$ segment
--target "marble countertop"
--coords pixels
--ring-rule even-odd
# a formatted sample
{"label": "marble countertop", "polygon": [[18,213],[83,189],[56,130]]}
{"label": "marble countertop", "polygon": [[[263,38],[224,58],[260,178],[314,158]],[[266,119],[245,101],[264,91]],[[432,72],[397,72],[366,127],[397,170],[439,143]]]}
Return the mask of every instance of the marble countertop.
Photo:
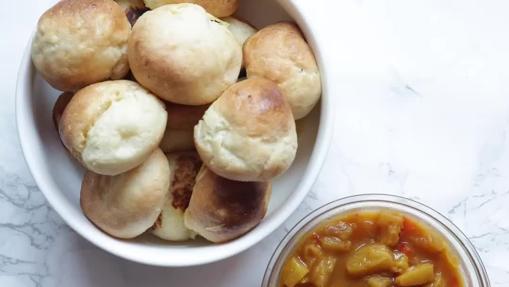
{"label": "marble countertop", "polygon": [[336,81],[336,121],[334,138],[328,158],[316,183],[306,200],[287,222],[269,237],[248,251],[221,262],[192,268],[155,268],[125,261],[96,248],[72,231],[48,205],[32,179],[23,159],[16,133],[14,117],[14,100],[16,73],[24,47],[39,16],[53,0],[5,1],[0,12],[0,25],[5,30],[0,50],[0,89],[3,100],[0,106],[2,139],[0,145],[0,286],[16,287],[21,286],[109,286],[259,286],[266,265],[275,247],[290,227],[311,210],[327,202],[346,195],[377,192],[403,195],[420,201],[442,212],[465,232],[478,250],[490,275],[492,286],[509,286],[509,89],[509,37],[507,33],[509,2],[502,0],[366,0],[316,1],[316,25],[322,25],[321,34],[330,38],[324,50],[330,60]]}

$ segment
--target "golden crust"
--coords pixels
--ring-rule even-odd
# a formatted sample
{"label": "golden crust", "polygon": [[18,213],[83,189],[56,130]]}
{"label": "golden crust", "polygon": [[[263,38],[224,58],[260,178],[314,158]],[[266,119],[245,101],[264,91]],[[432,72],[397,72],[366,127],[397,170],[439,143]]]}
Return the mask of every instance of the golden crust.
{"label": "golden crust", "polygon": [[125,76],[129,69],[127,58],[127,42],[131,27],[123,10],[114,0],[62,0],[43,14],[39,20],[32,47],[32,60],[37,69],[50,84],[57,89],[64,91],[75,91],[87,85],[109,79],[119,79]]}
{"label": "golden crust", "polygon": [[171,174],[167,158],[161,150],[156,149],[143,164],[128,172],[115,176],[109,176],[99,175],[89,171],[85,174],[82,184],[80,198],[81,207],[87,218],[105,232],[113,236],[121,238],[133,238],[143,233],[153,225],[160,213],[168,193]]}
{"label": "golden crust", "polygon": [[317,103],[321,94],[321,83],[318,68],[312,52],[302,35],[298,27],[292,23],[284,22],[268,26],[262,29],[248,39],[243,48],[244,60],[248,78],[255,77],[264,77],[277,83],[287,98],[291,106],[295,119],[300,119],[307,115]]}
{"label": "golden crust", "polygon": [[227,118],[230,125],[237,128],[242,135],[250,137],[266,137],[284,135],[288,134],[294,127],[293,119],[289,105],[278,87],[273,82],[260,78],[241,81],[233,85],[223,93],[222,97],[214,104],[215,110]]}
{"label": "golden crust", "polygon": [[208,240],[214,242],[223,242],[232,240],[241,236],[249,231],[257,225],[264,217],[266,213],[271,193],[271,184],[266,182],[239,182],[228,180],[217,175],[203,166],[196,178],[196,182],[194,187],[189,206],[185,213],[185,222],[186,226]]}
{"label": "golden crust", "polygon": [[217,17],[226,17],[231,15],[235,13],[239,6],[239,0],[144,0],[147,7],[154,9],[163,5],[169,4],[190,3],[198,4],[207,10],[207,12]]}
{"label": "golden crust", "polygon": [[134,26],[128,44],[128,56],[132,72],[138,82],[163,99],[175,103],[189,105],[202,105],[212,103],[230,85],[236,81],[241,68],[242,52],[240,47],[233,36],[222,22],[209,15],[199,6],[191,4],[180,4],[176,5],[167,5],[145,13],[138,20]]}
{"label": "golden crust", "polygon": [[232,180],[245,181],[267,181],[281,174],[288,169],[295,157],[297,146],[297,139],[295,122],[289,105],[276,84],[263,78],[252,78],[237,83],[228,88],[218,100],[212,104],[196,127],[194,133],[195,145],[203,161],[211,170],[219,175]]}
{"label": "golden crust", "polygon": [[197,174],[202,166],[202,162],[195,150],[188,152],[184,152],[172,153],[167,155],[171,168],[174,170],[170,185],[171,201],[171,205],[175,208],[185,211],[188,207]]}

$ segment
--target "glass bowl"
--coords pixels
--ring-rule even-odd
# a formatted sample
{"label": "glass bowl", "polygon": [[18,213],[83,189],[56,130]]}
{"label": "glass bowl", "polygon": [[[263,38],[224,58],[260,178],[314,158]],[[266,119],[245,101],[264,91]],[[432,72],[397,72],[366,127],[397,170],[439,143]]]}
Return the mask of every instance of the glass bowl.
{"label": "glass bowl", "polygon": [[418,202],[406,198],[390,195],[370,194],[347,197],[327,204],[317,209],[309,214],[293,227],[278,246],[271,258],[263,279],[262,287],[278,287],[279,276],[282,267],[286,259],[302,237],[312,230],[325,220],[338,215],[358,210],[370,210],[387,209],[397,211],[410,216],[418,220],[439,232],[448,242],[452,251],[454,251],[460,262],[461,273],[466,287],[490,287],[488,276],[480,257],[471,243],[465,235],[450,221],[446,217],[429,207]]}

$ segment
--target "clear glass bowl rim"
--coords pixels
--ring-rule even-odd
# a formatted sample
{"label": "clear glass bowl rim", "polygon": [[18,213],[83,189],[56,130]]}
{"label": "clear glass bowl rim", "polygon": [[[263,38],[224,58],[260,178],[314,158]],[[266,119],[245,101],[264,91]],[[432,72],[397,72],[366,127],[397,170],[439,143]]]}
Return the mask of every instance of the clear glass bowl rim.
{"label": "clear glass bowl rim", "polygon": [[453,222],[436,210],[420,202],[402,196],[385,194],[374,194],[368,194],[354,195],[341,198],[328,203],[314,210],[308,214],[293,226],[278,245],[271,257],[262,281],[262,287],[277,286],[272,284],[274,279],[277,280],[278,274],[274,273],[274,268],[279,261],[284,259],[279,256],[288,248],[288,244],[295,238],[300,235],[301,231],[307,227],[312,228],[318,224],[316,223],[311,226],[307,225],[317,218],[338,208],[361,203],[376,202],[382,202],[399,205],[409,208],[436,222],[449,232],[449,237],[451,237],[463,247],[464,251],[468,256],[477,274],[480,286],[486,287],[490,287],[489,277],[480,256],[473,245],[468,238]]}

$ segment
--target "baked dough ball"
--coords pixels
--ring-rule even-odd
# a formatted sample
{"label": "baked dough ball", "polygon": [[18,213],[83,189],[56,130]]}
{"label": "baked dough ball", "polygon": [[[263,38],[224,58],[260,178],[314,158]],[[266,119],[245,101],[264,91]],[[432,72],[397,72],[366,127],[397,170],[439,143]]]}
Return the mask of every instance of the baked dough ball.
{"label": "baked dough ball", "polygon": [[163,99],[171,102],[188,105],[201,105],[210,103],[219,97],[225,89],[236,81],[241,67],[242,55],[241,49],[225,23],[206,13],[204,9],[197,5],[191,4],[164,5],[154,10],[147,12],[140,17],[134,26],[129,42],[128,54],[132,72],[138,82]]}
{"label": "baked dough ball", "polygon": [[319,100],[321,93],[321,83],[319,71],[312,51],[302,35],[299,29],[295,24],[283,22],[265,27],[248,39],[243,48],[245,64],[248,78],[257,76],[266,78],[277,83],[287,98],[292,108],[293,113],[296,120],[303,118],[310,112]]}
{"label": "baked dough ball", "polygon": [[148,8],[154,9],[167,4],[192,3],[197,4],[201,6],[207,10],[207,12],[217,17],[226,17],[231,15],[235,13],[239,6],[238,0],[143,0]]}
{"label": "baked dough ball", "polygon": [[54,88],[64,91],[75,91],[90,84],[110,79],[119,79],[124,77],[129,70],[127,58],[127,43],[131,27],[123,10],[117,3],[112,0],[62,0],[43,14],[39,20],[32,46],[32,59],[35,66],[40,73]]}
{"label": "baked dough ball", "polygon": [[242,81],[228,88],[218,100],[212,104],[194,130],[195,145],[203,161],[211,170],[219,175],[232,180],[245,181],[267,181],[287,170],[295,158],[297,147],[297,137],[295,123],[290,106],[276,84],[263,78],[255,78]]}
{"label": "baked dough ball", "polygon": [[143,0],[115,0],[124,10],[125,13],[131,25],[135,25],[134,24],[141,15],[148,10],[145,5]]}
{"label": "baked dough ball", "polygon": [[181,241],[191,239],[195,237],[196,233],[188,229],[184,223],[184,213],[189,204],[195,182],[196,176],[202,165],[200,158],[196,152],[189,152],[185,153],[172,153],[167,156],[170,165],[171,175],[169,194],[161,213],[153,227],[151,232],[162,239],[174,241]]}
{"label": "baked dough ball", "polygon": [[264,182],[240,182],[228,180],[217,175],[203,166],[196,178],[196,182],[194,187],[189,206],[185,213],[185,225],[189,228],[208,240],[216,243],[232,240],[246,233],[256,226],[265,216],[270,198],[271,192],[271,184]]}
{"label": "baked dough ball", "polygon": [[194,150],[194,145],[193,132],[194,127],[202,117],[209,105],[199,106],[191,106],[168,103],[166,103],[166,109],[168,113],[168,119],[165,133],[160,145],[161,149],[166,153]]}
{"label": "baked dough ball", "polygon": [[[254,27],[233,17],[228,17],[223,19],[223,21],[227,22],[229,24],[228,28],[235,38],[241,47],[242,47],[249,37],[250,37],[256,33],[257,31]],[[244,68],[245,64],[243,60],[242,63],[242,67]],[[245,72],[244,70],[242,71]]]}
{"label": "baked dough ball", "polygon": [[247,23],[239,20],[239,19],[232,17],[229,17],[221,19],[229,24],[228,28],[235,38],[240,45],[243,46],[247,39],[256,33],[257,31],[254,27]]}
{"label": "baked dough ball", "polygon": [[134,168],[143,162],[159,144],[165,130],[167,115],[163,103],[153,95],[136,83],[128,80],[117,80],[104,82],[91,85],[78,91],[70,101],[60,119],[59,130],[62,141],[69,151],[88,169],[96,173],[106,175],[116,175]]}
{"label": "baked dough ball", "polygon": [[57,99],[52,110],[53,122],[58,132],[58,128],[59,122],[66,107],[72,98],[74,94],[71,92],[63,92]]}
{"label": "baked dough ball", "polygon": [[154,223],[161,212],[164,203],[167,197],[170,180],[170,168],[166,157],[161,150],[155,149],[144,163],[132,170],[116,176],[104,176],[88,171],[85,175],[82,183],[80,201],[82,209],[87,218],[105,232],[119,238],[133,238],[148,230]]}

